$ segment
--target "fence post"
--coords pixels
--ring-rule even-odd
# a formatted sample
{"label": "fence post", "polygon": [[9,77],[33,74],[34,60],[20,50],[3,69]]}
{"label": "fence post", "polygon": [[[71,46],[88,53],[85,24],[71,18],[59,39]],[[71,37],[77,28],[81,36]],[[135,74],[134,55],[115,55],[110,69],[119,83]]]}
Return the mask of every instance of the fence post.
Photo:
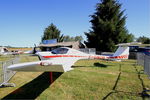
{"label": "fence post", "polygon": [[3,68],[4,64],[2,61],[2,67],[1,65],[2,69],[1,73],[2,81],[3,83],[4,81],[4,71],[3,73],[4,67]]}
{"label": "fence post", "polygon": [[4,61],[2,68],[3,66],[3,71],[2,69],[3,75],[3,82],[7,81],[6,80],[5,67],[5,63]]}
{"label": "fence post", "polygon": [[137,53],[137,64],[143,66],[144,68],[144,73],[148,75],[149,79],[150,77],[150,56],[146,55],[143,53]]}
{"label": "fence post", "polygon": [[150,56],[146,55],[145,54],[144,61],[144,71],[149,77],[150,79]]}

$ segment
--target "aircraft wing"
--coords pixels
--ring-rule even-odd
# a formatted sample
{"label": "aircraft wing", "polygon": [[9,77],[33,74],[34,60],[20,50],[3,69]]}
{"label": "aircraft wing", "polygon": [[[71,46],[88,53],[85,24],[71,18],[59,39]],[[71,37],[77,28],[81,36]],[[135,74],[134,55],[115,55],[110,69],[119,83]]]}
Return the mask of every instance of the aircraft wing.
{"label": "aircraft wing", "polygon": [[64,72],[72,70],[71,66],[79,59],[70,59],[66,58],[68,59],[64,58],[65,59],[60,58],[56,58],[56,59],[49,60],[45,60],[33,62],[29,62],[25,63],[16,64],[9,66],[8,67],[9,70],[18,71],[28,71],[33,72],[33,71],[37,72],[35,71],[48,72]]}

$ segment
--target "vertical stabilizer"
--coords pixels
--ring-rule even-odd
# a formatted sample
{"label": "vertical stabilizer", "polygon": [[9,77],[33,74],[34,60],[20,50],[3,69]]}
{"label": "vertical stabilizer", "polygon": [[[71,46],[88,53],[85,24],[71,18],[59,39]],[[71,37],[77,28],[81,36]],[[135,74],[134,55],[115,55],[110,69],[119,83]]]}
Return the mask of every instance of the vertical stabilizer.
{"label": "vertical stabilizer", "polygon": [[127,46],[119,46],[119,47],[115,53],[114,53],[113,57],[124,59],[128,59],[129,53],[129,47]]}

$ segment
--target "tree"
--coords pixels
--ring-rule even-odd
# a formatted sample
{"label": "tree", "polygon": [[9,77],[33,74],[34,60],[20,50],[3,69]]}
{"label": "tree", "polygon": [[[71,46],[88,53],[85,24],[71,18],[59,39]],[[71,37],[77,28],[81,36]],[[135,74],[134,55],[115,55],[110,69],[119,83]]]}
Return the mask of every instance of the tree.
{"label": "tree", "polygon": [[56,39],[57,39],[58,42],[62,42],[63,40],[63,33],[61,36],[60,31],[61,30],[57,29],[57,28],[52,22],[46,29],[45,27],[44,34],[45,35],[43,35],[41,40],[44,41],[42,40]]}
{"label": "tree", "polygon": [[76,36],[75,39],[75,41],[80,41],[80,43],[83,39],[83,37],[81,36]]}
{"label": "tree", "polygon": [[114,0],[101,0],[101,3],[98,3],[96,8],[96,12],[92,15],[91,16],[92,19],[90,21],[92,25],[91,30],[88,31],[90,32],[85,32],[86,38],[87,36],[87,41],[83,42],[85,43],[87,47],[94,48],[95,48],[99,51],[113,51],[117,48],[116,47],[115,45],[119,43],[124,43],[133,41],[133,37],[135,37],[131,34],[128,34],[128,30],[126,29],[125,24],[126,16],[123,16],[124,11],[120,11],[121,7],[121,4]]}
{"label": "tree", "polygon": [[144,44],[150,44],[150,38],[143,36],[141,38],[140,36],[137,40],[137,42],[142,42]]}
{"label": "tree", "polygon": [[80,36],[70,37],[69,35],[65,35],[67,36],[64,36],[64,42],[77,41],[81,42],[83,40],[82,36]]}

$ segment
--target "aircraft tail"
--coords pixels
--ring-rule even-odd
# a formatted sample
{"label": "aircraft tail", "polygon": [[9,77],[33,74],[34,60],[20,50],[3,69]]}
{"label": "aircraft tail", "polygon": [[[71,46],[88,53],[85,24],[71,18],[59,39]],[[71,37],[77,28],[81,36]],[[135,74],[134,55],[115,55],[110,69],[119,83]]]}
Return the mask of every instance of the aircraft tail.
{"label": "aircraft tail", "polygon": [[119,46],[119,47],[116,52],[115,52],[111,58],[118,59],[128,59],[129,53],[129,47],[127,46]]}

